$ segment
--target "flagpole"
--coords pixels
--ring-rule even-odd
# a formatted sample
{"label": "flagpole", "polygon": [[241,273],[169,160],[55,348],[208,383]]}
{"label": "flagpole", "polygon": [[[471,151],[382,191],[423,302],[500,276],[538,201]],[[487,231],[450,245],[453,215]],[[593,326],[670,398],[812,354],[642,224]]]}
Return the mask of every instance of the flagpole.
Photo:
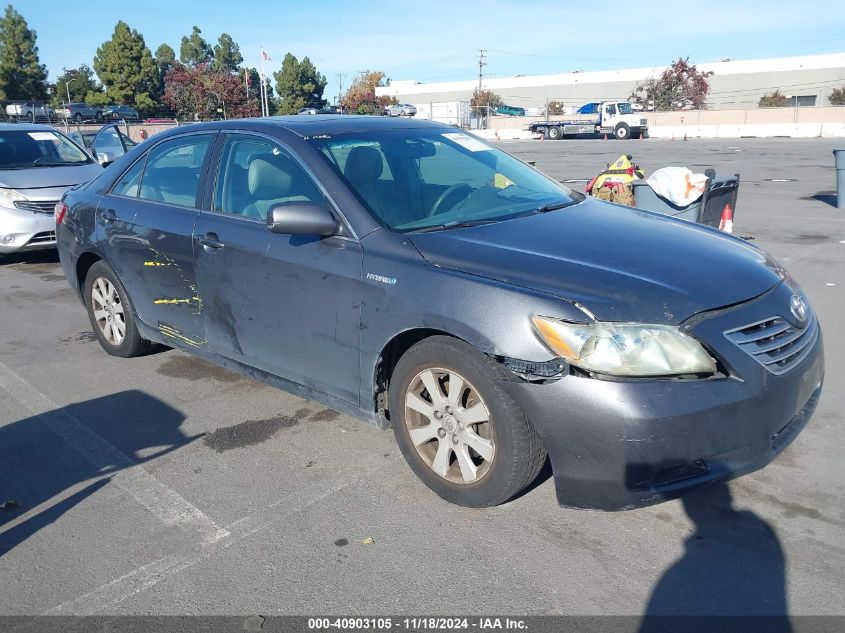
{"label": "flagpole", "polygon": [[262,47],[260,50],[260,70],[261,68],[260,77],[260,97],[261,101],[262,117],[266,117],[267,116],[265,100],[265,79],[264,60],[265,54]]}

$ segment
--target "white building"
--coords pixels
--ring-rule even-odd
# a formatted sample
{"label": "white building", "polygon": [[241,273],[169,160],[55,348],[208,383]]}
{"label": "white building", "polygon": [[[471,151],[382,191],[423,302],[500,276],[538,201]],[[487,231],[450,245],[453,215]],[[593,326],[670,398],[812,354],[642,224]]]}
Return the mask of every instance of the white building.
{"label": "white building", "polygon": [[[752,60],[726,60],[721,62],[696,64],[700,71],[714,73],[709,79],[708,109],[756,108],[759,98],[776,90],[796,101],[798,106],[826,106],[832,90],[845,86],[845,53]],[[509,105],[531,108],[543,107],[547,101],[558,101],[568,106],[579,106],[588,102],[609,99],[627,99],[639,84],[652,77],[658,78],[666,67],[654,67],[592,72],[572,72],[560,74],[487,78],[483,79],[483,89],[493,91]],[[431,104],[468,100],[478,85],[478,78],[452,82],[420,83],[414,80],[392,81],[389,86],[376,89],[377,95],[394,96],[400,101],[431,108]]]}

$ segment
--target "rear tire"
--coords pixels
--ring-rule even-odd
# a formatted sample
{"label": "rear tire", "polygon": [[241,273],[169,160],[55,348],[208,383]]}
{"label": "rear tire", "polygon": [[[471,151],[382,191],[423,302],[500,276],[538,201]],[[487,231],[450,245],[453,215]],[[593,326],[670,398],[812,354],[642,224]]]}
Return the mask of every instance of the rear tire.
{"label": "rear tire", "polygon": [[81,114],[80,113],[76,113],[73,118],[75,123],[80,124],[83,120],[83,118]]}
{"label": "rear tire", "polygon": [[551,140],[558,140],[561,136],[561,131],[559,127],[554,126],[547,129],[547,137]]}
{"label": "rear tire", "polygon": [[[465,342],[446,336],[434,336],[417,343],[401,357],[391,376],[389,390],[390,417],[398,445],[412,470],[430,489],[449,502],[468,507],[488,507],[504,503],[515,496],[535,479],[545,462],[546,451],[527,416],[496,383],[510,376],[500,365]],[[437,392],[432,396],[429,387]]]}
{"label": "rear tire", "polygon": [[83,294],[92,328],[95,336],[104,350],[111,355],[125,358],[143,355],[151,349],[151,343],[141,337],[136,325],[136,318],[134,308],[125,289],[111,268],[104,261],[98,261],[91,266],[85,279]]}

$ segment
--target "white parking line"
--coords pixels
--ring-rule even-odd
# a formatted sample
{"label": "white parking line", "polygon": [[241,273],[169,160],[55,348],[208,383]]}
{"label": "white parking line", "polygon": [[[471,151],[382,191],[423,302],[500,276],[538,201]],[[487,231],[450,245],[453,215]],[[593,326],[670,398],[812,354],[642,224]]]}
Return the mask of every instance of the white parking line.
{"label": "white parking line", "polygon": [[6,391],[26,410],[44,422],[46,426],[62,438],[100,471],[114,472],[112,481],[127,492],[165,525],[178,528],[198,536],[203,544],[213,543],[229,535],[228,530],[219,527],[204,513],[168,487],[83,423],[62,409],[37,389],[20,377],[6,365],[0,362],[0,386]]}
{"label": "white parking line", "polygon": [[350,479],[341,475],[341,481],[326,487],[319,494],[312,490],[299,489],[256,512],[233,522],[226,529],[231,531],[231,537],[214,542],[203,544],[190,555],[165,557],[144,565],[85,594],[49,609],[44,615],[90,615],[109,611],[111,607],[151,587],[177,573],[213,556],[218,553],[273,525],[304,511],[311,506],[353,485],[372,480],[381,481],[382,477],[376,477],[376,473],[382,469],[394,466],[398,459],[381,461],[378,465],[362,473],[360,477]]}

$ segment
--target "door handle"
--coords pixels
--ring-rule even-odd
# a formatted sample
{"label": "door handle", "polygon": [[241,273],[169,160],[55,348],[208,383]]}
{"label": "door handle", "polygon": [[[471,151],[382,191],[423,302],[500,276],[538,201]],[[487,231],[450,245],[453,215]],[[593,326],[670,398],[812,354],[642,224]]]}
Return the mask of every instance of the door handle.
{"label": "door handle", "polygon": [[103,222],[110,224],[116,221],[116,215],[114,209],[107,209],[102,212],[101,217]]}
{"label": "door handle", "polygon": [[196,241],[206,249],[219,249],[224,247],[223,243],[219,241],[217,234],[210,232],[203,236],[196,236]]}

